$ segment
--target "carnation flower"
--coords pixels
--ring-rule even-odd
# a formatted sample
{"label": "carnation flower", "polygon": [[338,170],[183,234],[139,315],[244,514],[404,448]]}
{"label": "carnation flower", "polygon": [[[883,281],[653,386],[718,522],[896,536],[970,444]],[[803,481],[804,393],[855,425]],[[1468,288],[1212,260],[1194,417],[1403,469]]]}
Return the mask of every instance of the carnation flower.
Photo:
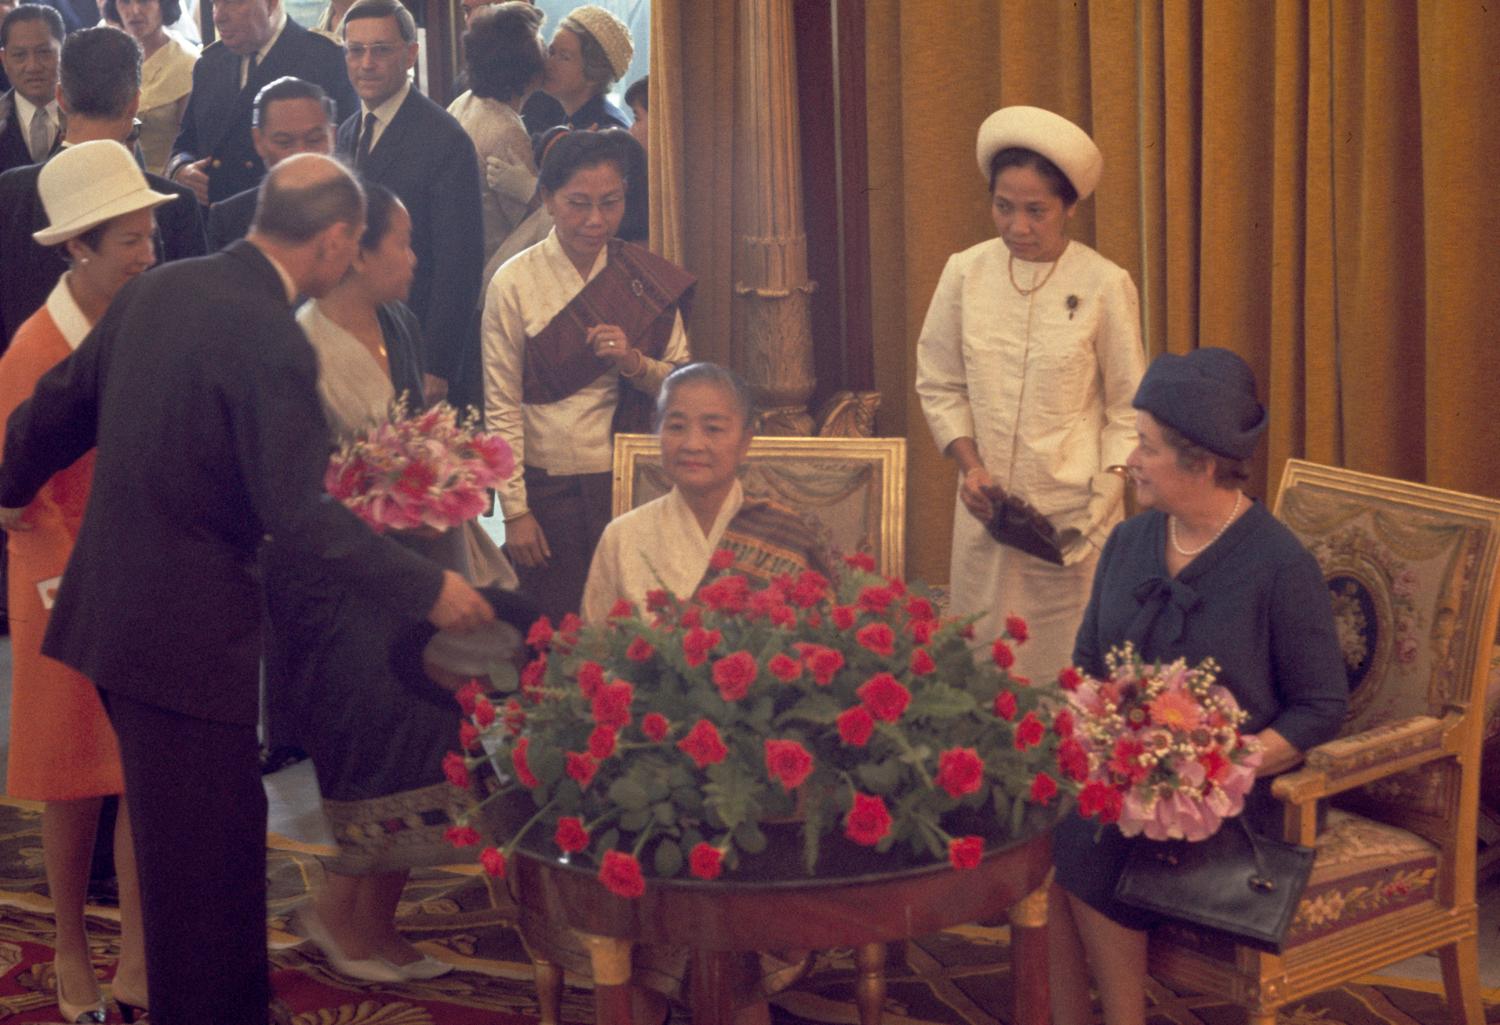
{"label": "carnation flower", "polygon": [[891,817],[883,799],[877,796],[855,793],[851,807],[844,820],[846,836],[856,843],[867,846],[873,846],[886,836],[890,829]]}
{"label": "carnation flower", "polygon": [[518,738],[512,748],[512,762],[518,781],[527,788],[534,788],[540,785],[539,781],[532,772],[529,767],[527,756],[530,743],[530,737]]}
{"label": "carnation flower", "polygon": [[578,686],[585,698],[593,699],[603,687],[605,681],[603,668],[599,663],[592,661],[586,661],[580,665],[577,675]]}
{"label": "carnation flower", "polygon": [[823,686],[829,685],[838,671],[846,664],[843,654],[835,649],[813,645],[804,654],[804,659],[817,684]]}
{"label": "carnation flower", "polygon": [[836,724],[842,743],[851,746],[864,746],[872,735],[875,725],[874,718],[863,705],[848,708],[837,717]]}
{"label": "carnation flower", "polygon": [[910,691],[889,673],[880,673],[870,679],[855,691],[865,706],[875,718],[887,722],[895,722],[900,719],[911,699]]}
{"label": "carnation flower", "polygon": [[1041,743],[1046,734],[1046,728],[1034,712],[1027,712],[1021,721],[1017,724],[1015,734],[1015,747],[1019,750],[1024,751]]}
{"label": "carnation flower", "polygon": [[1009,669],[1015,664],[1014,652],[1003,639],[998,639],[993,643],[992,654],[994,663],[1002,669]]}
{"label": "carnation flower", "polygon": [[1005,631],[1016,644],[1021,644],[1027,641],[1029,637],[1029,627],[1024,619],[1016,615],[1008,615],[1005,620]]}
{"label": "carnation flower", "polygon": [[634,686],[624,680],[615,680],[596,691],[591,700],[591,713],[597,725],[611,727],[617,729],[624,727],[630,720],[630,707],[634,698]]}
{"label": "carnation flower", "polygon": [[581,819],[571,816],[565,816],[559,819],[554,836],[554,841],[559,848],[566,853],[578,853],[587,849],[590,838]]}
{"label": "carnation flower", "polygon": [[867,553],[858,552],[845,555],[843,560],[847,566],[860,571],[873,573],[876,567],[873,557]]}
{"label": "carnation flower", "polygon": [[700,769],[724,760],[728,752],[714,723],[707,719],[700,719],[684,737],[678,742],[677,747],[689,756]]}
{"label": "carnation flower", "polygon": [[981,837],[971,835],[962,837],[950,839],[948,847],[949,860],[953,867],[960,870],[976,868],[982,860],[984,848],[984,842]]}
{"label": "carnation flower", "polygon": [[602,761],[610,756],[615,751],[617,735],[615,729],[608,726],[601,725],[595,727],[589,736],[587,744],[588,752],[594,759]]}
{"label": "carnation flower", "polygon": [[1057,782],[1049,775],[1045,773],[1038,773],[1033,779],[1029,794],[1029,798],[1032,802],[1043,805],[1048,804],[1058,792]]}
{"label": "carnation flower", "polygon": [[449,752],[443,759],[442,767],[445,776],[451,785],[462,788],[468,788],[471,782],[464,756],[456,752]]}
{"label": "carnation flower", "polygon": [[598,877],[599,881],[614,894],[623,898],[632,899],[639,897],[645,892],[645,883],[640,864],[633,855],[615,850],[611,850],[604,853]]}
{"label": "carnation flower", "polygon": [[788,791],[795,789],[811,774],[814,762],[810,753],[798,741],[769,739],[764,744],[766,767],[770,776],[780,782],[783,788]]}
{"label": "carnation flower", "polygon": [[670,729],[670,724],[666,717],[659,713],[651,712],[642,717],[641,726],[643,734],[653,741],[659,742],[665,739]]}
{"label": "carnation flower", "polygon": [[924,648],[914,648],[910,663],[910,670],[914,675],[921,676],[927,675],[935,671],[936,665],[929,652]]}
{"label": "carnation flower", "polygon": [[739,651],[715,661],[712,671],[713,681],[724,701],[739,701],[747,695],[750,687],[758,674],[758,666],[754,657],[748,651]]}
{"label": "carnation flower", "polygon": [[526,638],[527,645],[539,649],[544,649],[549,645],[553,636],[553,628],[549,617],[543,615],[533,623]]}
{"label": "carnation flower", "polygon": [[589,754],[576,752],[566,752],[565,771],[568,777],[576,781],[581,789],[586,788],[593,778],[597,770],[597,763]]}
{"label": "carnation flower", "polygon": [[714,571],[723,571],[728,569],[735,563],[735,553],[729,548],[719,548],[714,551],[710,558],[709,565]]}
{"label": "carnation flower", "polygon": [[647,662],[655,655],[655,648],[643,637],[636,636],[628,645],[625,654],[627,659],[636,662]]}
{"label": "carnation flower", "polygon": [[983,784],[984,764],[974,747],[948,749],[940,754],[938,762],[938,772],[933,782],[952,797],[957,798],[976,792]]}
{"label": "carnation flower", "polygon": [[771,658],[767,664],[768,670],[778,679],[784,683],[790,683],[801,677],[803,670],[802,662],[783,653],[779,653]]}
{"label": "carnation flower", "polygon": [[689,851],[689,865],[692,875],[700,879],[709,880],[718,878],[722,871],[723,851],[704,842],[700,842]]}
{"label": "carnation flower", "polygon": [[722,636],[719,630],[705,630],[700,627],[694,627],[687,632],[683,639],[683,650],[687,664],[694,667],[700,665],[707,660],[709,653],[720,643]]}
{"label": "carnation flower", "polygon": [[482,837],[474,828],[464,825],[450,827],[444,832],[445,839],[450,845],[460,848],[477,845],[482,842]]}
{"label": "carnation flower", "polygon": [[1012,692],[1007,690],[1003,690],[997,694],[994,703],[994,712],[998,717],[1007,721],[1013,720],[1018,710],[1017,696]]}
{"label": "carnation flower", "polygon": [[480,862],[483,869],[488,875],[497,878],[503,878],[506,873],[506,857],[501,851],[491,845],[483,849],[480,856]]}
{"label": "carnation flower", "polygon": [[893,654],[895,639],[894,631],[889,625],[883,622],[869,623],[857,632],[856,640],[861,646],[882,657],[889,657]]}

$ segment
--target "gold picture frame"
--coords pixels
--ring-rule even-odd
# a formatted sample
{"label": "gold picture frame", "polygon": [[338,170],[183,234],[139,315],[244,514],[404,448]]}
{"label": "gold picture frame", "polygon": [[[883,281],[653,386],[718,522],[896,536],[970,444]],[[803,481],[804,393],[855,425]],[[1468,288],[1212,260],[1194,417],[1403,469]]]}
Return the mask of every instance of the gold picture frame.
{"label": "gold picture frame", "polygon": [[[834,554],[866,552],[874,558],[879,572],[890,576],[904,573],[906,442],[903,438],[757,437],[752,440],[742,478],[747,495],[779,502],[801,513],[811,521]],[[613,472],[613,516],[617,516],[665,494],[670,488],[661,465],[659,441],[655,435],[620,434],[615,437]]]}

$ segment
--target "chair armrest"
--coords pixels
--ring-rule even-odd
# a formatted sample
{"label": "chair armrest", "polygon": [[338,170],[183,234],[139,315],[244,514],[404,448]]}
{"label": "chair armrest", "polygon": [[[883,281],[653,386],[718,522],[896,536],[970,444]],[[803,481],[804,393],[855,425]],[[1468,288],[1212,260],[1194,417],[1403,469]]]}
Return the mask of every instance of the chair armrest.
{"label": "chair armrest", "polygon": [[1454,752],[1463,720],[1462,711],[1450,711],[1441,718],[1421,715],[1380,725],[1355,735],[1340,738],[1315,747],[1308,752],[1302,767],[1277,778],[1272,786],[1273,796],[1293,804],[1305,804],[1404,771]]}

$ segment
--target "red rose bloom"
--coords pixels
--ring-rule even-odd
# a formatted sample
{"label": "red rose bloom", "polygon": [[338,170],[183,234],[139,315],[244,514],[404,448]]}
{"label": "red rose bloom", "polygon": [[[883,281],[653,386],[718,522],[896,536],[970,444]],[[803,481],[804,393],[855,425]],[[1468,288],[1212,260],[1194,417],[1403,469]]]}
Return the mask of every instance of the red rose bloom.
{"label": "red rose bloom", "polygon": [[1082,676],[1074,666],[1063,667],[1058,676],[1058,684],[1065,691],[1075,691],[1082,682]]}
{"label": "red rose bloom", "polygon": [[861,571],[874,573],[875,569],[875,563],[873,557],[867,553],[857,552],[845,556],[843,561],[850,567]]}
{"label": "red rose bloom", "polygon": [[983,855],[984,843],[983,839],[978,836],[971,835],[958,838],[954,838],[949,841],[948,852],[950,863],[957,869],[961,870],[974,868],[979,865]]}
{"label": "red rose bloom", "polygon": [[487,847],[481,852],[480,861],[484,871],[489,875],[498,878],[504,877],[506,870],[506,859],[504,854],[495,847]]}
{"label": "red rose bloom", "polygon": [[617,679],[601,688],[591,699],[591,713],[597,725],[608,726],[617,729],[624,727],[630,720],[630,706],[633,700],[634,692],[633,684]]}
{"label": "red rose bloom", "polygon": [[805,659],[816,683],[821,686],[828,686],[845,663],[842,653],[835,649],[810,644],[806,650]]}
{"label": "red rose bloom", "polygon": [[587,788],[597,770],[597,762],[587,754],[575,752],[567,752],[565,770],[567,775],[578,783],[581,789]]}
{"label": "red rose bloom", "polygon": [[611,849],[604,854],[598,878],[601,883],[614,894],[623,898],[632,899],[640,897],[645,892],[645,883],[640,865],[634,855]]}
{"label": "red rose bloom", "polygon": [[855,793],[851,807],[844,820],[845,834],[850,840],[865,846],[874,846],[888,833],[892,822],[891,817],[883,799],[877,796]]}
{"label": "red rose bloom", "polygon": [[517,779],[521,784],[529,789],[539,786],[539,781],[529,768],[527,756],[530,742],[530,737],[522,737],[516,741],[512,749],[512,761]]}
{"label": "red rose bloom", "polygon": [[1066,739],[1072,737],[1075,729],[1075,723],[1073,715],[1067,708],[1058,711],[1053,720],[1052,727],[1054,733],[1061,738]]}
{"label": "red rose bloom", "polygon": [[588,699],[593,699],[603,687],[605,681],[603,668],[599,663],[591,661],[584,661],[578,669],[578,685],[583,696]]}
{"label": "red rose bloom", "polygon": [[1014,693],[1003,689],[997,695],[994,701],[994,711],[997,716],[1007,721],[1013,720],[1017,710],[1017,700]]}
{"label": "red rose bloom", "polygon": [[584,851],[589,843],[589,835],[580,818],[570,816],[559,818],[554,840],[559,849],[567,853],[576,853]]}
{"label": "red rose bloom", "polygon": [[455,752],[448,752],[444,758],[442,765],[444,773],[449,783],[456,787],[467,788],[471,783],[464,756]]}
{"label": "red rose bloom", "polygon": [[868,624],[856,633],[856,641],[868,650],[882,657],[889,657],[893,654],[895,639],[894,632],[890,626],[882,622]]}
{"label": "red rose bloom", "polygon": [[636,662],[645,662],[652,658],[655,652],[654,648],[644,637],[638,636],[632,639],[625,652],[627,659]]}
{"label": "red rose bloom", "polygon": [[935,619],[923,619],[910,622],[907,629],[915,642],[920,645],[928,644],[940,627],[939,622]]}
{"label": "red rose bloom", "polygon": [[1005,631],[1016,644],[1021,644],[1027,641],[1029,637],[1029,627],[1024,619],[1016,615],[1008,615],[1005,620]]}
{"label": "red rose bloom", "polygon": [[719,849],[701,841],[692,848],[689,854],[689,865],[692,875],[700,879],[711,880],[716,878],[721,874],[723,854]]}
{"label": "red rose bloom", "polygon": [[769,613],[770,620],[776,626],[786,628],[796,625],[796,612],[791,606],[782,604],[772,607]]}
{"label": "red rose bloom", "polygon": [[526,644],[538,649],[545,649],[551,642],[553,635],[553,629],[551,621],[547,616],[543,615],[533,623],[526,637]]}
{"label": "red rose bloom", "polygon": [[925,648],[918,647],[913,652],[910,664],[910,671],[915,675],[920,676],[927,675],[935,671],[936,665],[931,656]]}
{"label": "red rose bloom", "polygon": [[469,826],[454,826],[446,830],[444,835],[447,842],[454,847],[462,848],[479,844],[482,839],[478,831]]}
{"label": "red rose bloom", "polygon": [[616,745],[616,732],[613,728],[601,725],[595,727],[588,739],[587,746],[589,754],[596,760],[603,760],[609,757],[614,752]]}
{"label": "red rose bloom", "polygon": [[744,698],[758,675],[759,667],[754,657],[747,651],[739,651],[720,659],[714,663],[712,670],[712,678],[722,698],[728,702],[738,701]]}
{"label": "red rose bloom", "polygon": [[706,661],[709,654],[720,642],[722,638],[718,630],[708,631],[696,626],[687,632],[682,641],[684,654],[688,665],[696,667]]}
{"label": "red rose bloom", "polygon": [[874,718],[862,704],[850,708],[839,714],[836,720],[836,725],[842,741],[845,745],[862,747],[867,743],[873,732],[875,725]]}
{"label": "red rose bloom", "polygon": [[993,643],[992,656],[995,663],[1000,669],[1009,669],[1014,665],[1015,657],[1012,648],[1002,639],[998,639]]}
{"label": "red rose bloom", "polygon": [[699,769],[722,761],[727,757],[728,749],[723,743],[715,725],[707,719],[700,719],[684,737],[678,742],[677,747],[689,756],[695,763]]}
{"label": "red rose bloom", "polygon": [[816,571],[809,570],[801,572],[790,590],[790,600],[802,608],[809,608],[819,603],[829,594],[830,582],[826,577]]}
{"label": "red rose bloom", "polygon": [[895,599],[895,592],[887,587],[871,586],[862,589],[858,597],[857,602],[862,609],[878,615],[883,613]]}
{"label": "red rose bloom", "polygon": [[736,614],[743,612],[750,602],[750,590],[748,580],[742,576],[737,575],[722,577],[703,587],[698,592],[697,597],[712,610]]}
{"label": "red rose bloom", "polygon": [[1046,805],[1058,793],[1058,786],[1051,776],[1043,772],[1036,775],[1033,780],[1030,790],[1029,799],[1036,804]]}
{"label": "red rose bloom", "polygon": [[779,653],[769,660],[767,667],[774,676],[785,683],[791,683],[801,676],[803,669],[802,662],[783,653]]}
{"label": "red rose bloom", "polygon": [[857,689],[856,693],[862,702],[875,718],[887,722],[894,722],[900,719],[911,699],[910,691],[889,673],[881,673],[871,678]]}
{"label": "red rose bloom", "polygon": [[646,594],[645,599],[647,611],[658,612],[662,611],[670,606],[670,593],[663,589],[650,589]]}
{"label": "red rose bloom", "polygon": [[1046,732],[1045,726],[1034,712],[1028,712],[1017,725],[1016,729],[1015,744],[1016,748],[1023,751],[1033,746],[1040,744]]}
{"label": "red rose bloom", "polygon": [[475,699],[473,715],[474,722],[481,727],[487,727],[493,723],[496,717],[495,708],[488,698],[482,696]]}
{"label": "red rose bloom", "polygon": [[472,715],[475,702],[483,693],[483,689],[478,679],[472,679],[467,682],[456,692],[455,697],[465,715]]}
{"label": "red rose bloom", "polygon": [[956,799],[975,792],[983,785],[984,765],[975,748],[952,748],[941,753],[938,762],[938,770],[934,783]]}
{"label": "red rose bloom", "polygon": [[678,622],[680,627],[685,630],[701,626],[702,610],[695,606],[689,605],[682,610]]}
{"label": "red rose bloom", "polygon": [[735,553],[729,548],[719,548],[714,551],[710,559],[710,567],[717,571],[722,571],[727,569],[735,563]]}
{"label": "red rose bloom", "polygon": [[652,712],[644,716],[641,721],[641,727],[643,734],[653,741],[659,742],[665,739],[668,734],[670,727],[669,721],[659,713]]}
{"label": "red rose bloom", "polygon": [[616,601],[607,615],[606,619],[627,618],[633,615],[635,610],[633,604],[622,597]]}
{"label": "red rose bloom", "polygon": [[1123,797],[1117,789],[1097,780],[1086,782],[1079,794],[1078,801],[1080,814],[1085,817],[1096,817],[1105,824],[1116,822],[1120,815],[1123,804]]}
{"label": "red rose bloom", "polygon": [[911,597],[907,602],[905,607],[908,617],[915,621],[928,621],[936,618],[936,612],[929,599],[918,597]]}
{"label": "red rose bloom", "polygon": [[764,742],[766,764],[769,775],[780,782],[786,791],[794,790],[809,776],[813,768],[813,757],[798,741],[769,739]]}
{"label": "red rose bloom", "polygon": [[1081,783],[1088,775],[1089,765],[1086,751],[1077,739],[1069,737],[1062,742],[1057,753],[1057,760],[1060,773],[1067,778]]}
{"label": "red rose bloom", "polygon": [[840,631],[852,629],[857,617],[857,610],[852,606],[844,606],[840,605],[832,607],[831,616],[834,624]]}
{"label": "red rose bloom", "polygon": [[477,745],[479,738],[479,729],[470,722],[461,722],[459,732],[459,737],[462,748],[466,751],[474,749]]}
{"label": "red rose bloom", "polygon": [[576,613],[570,612],[565,614],[557,626],[557,633],[558,637],[571,643],[576,641],[576,636],[582,625],[582,621]]}

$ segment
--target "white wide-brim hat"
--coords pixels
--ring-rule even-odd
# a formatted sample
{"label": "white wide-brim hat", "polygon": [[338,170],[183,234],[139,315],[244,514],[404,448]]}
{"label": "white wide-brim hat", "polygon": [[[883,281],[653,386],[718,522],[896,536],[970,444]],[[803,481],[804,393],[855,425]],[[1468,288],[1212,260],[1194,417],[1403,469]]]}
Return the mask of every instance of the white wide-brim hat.
{"label": "white wide-brim hat", "polygon": [[49,227],[33,234],[34,241],[43,246],[58,245],[118,216],[161,205],[179,197],[152,191],[131,152],[113,140],[96,140],[66,146],[43,165],[38,177],[38,191],[49,220]]}
{"label": "white wide-brim hat", "polygon": [[628,70],[633,56],[633,40],[626,24],[605,8],[595,5],[585,5],[572,10],[559,22],[559,27],[574,28],[567,23],[574,22],[591,36],[603,50],[617,80],[623,77]]}
{"label": "white wide-brim hat", "polygon": [[1087,133],[1066,118],[1047,110],[1031,106],[1010,106],[994,111],[982,124],[977,135],[976,156],[981,173],[988,183],[994,156],[1003,149],[1017,147],[1031,150],[1045,157],[1058,167],[1074,187],[1080,200],[1087,198],[1096,188],[1103,169],[1102,153]]}

